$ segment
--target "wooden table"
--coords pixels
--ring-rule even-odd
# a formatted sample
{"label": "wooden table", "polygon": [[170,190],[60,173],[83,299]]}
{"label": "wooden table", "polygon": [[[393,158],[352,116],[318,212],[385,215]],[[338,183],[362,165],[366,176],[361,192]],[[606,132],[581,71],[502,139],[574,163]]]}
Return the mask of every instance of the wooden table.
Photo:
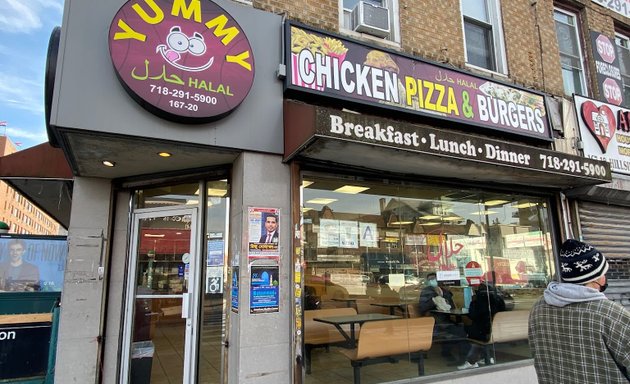
{"label": "wooden table", "polygon": [[[360,314],[349,316],[338,316],[315,318],[312,320],[333,325],[343,336],[347,343],[349,348],[356,348],[356,338],[355,325],[358,324],[360,325],[366,322],[384,320],[400,319],[400,316],[381,314],[370,313],[366,314]],[[350,336],[342,327],[342,325],[350,325]]]}
{"label": "wooden table", "polygon": [[448,311],[438,310],[439,309],[432,310],[429,312],[439,314],[452,315],[456,317],[456,322],[459,323],[462,321],[462,316],[467,316],[468,314],[468,309],[464,308],[460,309],[456,308]]}

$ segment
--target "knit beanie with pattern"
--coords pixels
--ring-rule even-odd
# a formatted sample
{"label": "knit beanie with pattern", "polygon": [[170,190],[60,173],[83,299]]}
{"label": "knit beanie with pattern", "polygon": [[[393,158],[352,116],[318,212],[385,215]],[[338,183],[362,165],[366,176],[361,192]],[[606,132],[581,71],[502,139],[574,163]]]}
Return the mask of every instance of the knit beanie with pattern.
{"label": "knit beanie with pattern", "polygon": [[563,281],[568,283],[579,284],[584,284],[597,279],[608,271],[609,266],[604,255],[591,245],[572,239],[564,241],[560,249],[560,273]]}

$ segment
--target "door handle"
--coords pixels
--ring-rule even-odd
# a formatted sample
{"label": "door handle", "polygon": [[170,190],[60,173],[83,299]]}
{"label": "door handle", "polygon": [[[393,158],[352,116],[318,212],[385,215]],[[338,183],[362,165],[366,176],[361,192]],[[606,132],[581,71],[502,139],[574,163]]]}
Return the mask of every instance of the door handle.
{"label": "door handle", "polygon": [[188,293],[183,293],[182,296],[182,312],[181,317],[187,320],[190,316],[189,315],[189,304],[190,294]]}

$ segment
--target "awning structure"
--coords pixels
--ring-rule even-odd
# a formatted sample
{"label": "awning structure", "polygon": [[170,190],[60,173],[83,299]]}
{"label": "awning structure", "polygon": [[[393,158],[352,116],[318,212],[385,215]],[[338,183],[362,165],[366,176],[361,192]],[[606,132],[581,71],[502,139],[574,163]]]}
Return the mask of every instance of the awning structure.
{"label": "awning structure", "polygon": [[360,169],[381,171],[389,173],[464,180],[565,190],[611,182],[611,173],[609,163],[563,153],[547,149],[427,126],[362,114],[350,113],[339,110],[285,100],[284,116],[285,148],[284,160],[299,159],[345,165]]}
{"label": "awning structure", "polygon": [[0,178],[26,197],[35,205],[57,221],[65,228],[69,228],[73,182],[73,174],[62,150],[53,147],[48,143],[44,143],[0,158]]}

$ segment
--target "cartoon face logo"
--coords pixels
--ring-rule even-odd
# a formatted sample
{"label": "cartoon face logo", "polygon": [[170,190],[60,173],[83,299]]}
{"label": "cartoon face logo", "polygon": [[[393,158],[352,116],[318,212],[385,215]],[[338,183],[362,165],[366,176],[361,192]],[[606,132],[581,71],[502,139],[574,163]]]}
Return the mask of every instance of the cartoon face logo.
{"label": "cartoon face logo", "polygon": [[195,72],[202,71],[211,67],[214,60],[214,56],[209,59],[204,65],[196,67],[185,66],[178,63],[184,54],[191,54],[195,56],[201,56],[206,52],[207,48],[202,35],[198,32],[194,32],[192,38],[181,32],[181,26],[175,26],[171,28],[166,40],[167,44],[161,44],[156,47],[156,52],[160,53],[166,62],[178,69]]}
{"label": "cartoon face logo", "polygon": [[200,124],[218,120],[235,110],[245,99],[253,86],[255,65],[252,47],[239,23],[226,11],[212,1],[186,0],[126,0],[111,22],[109,33],[109,45],[110,55],[118,78],[126,90],[142,107],[164,119],[189,124]]}

